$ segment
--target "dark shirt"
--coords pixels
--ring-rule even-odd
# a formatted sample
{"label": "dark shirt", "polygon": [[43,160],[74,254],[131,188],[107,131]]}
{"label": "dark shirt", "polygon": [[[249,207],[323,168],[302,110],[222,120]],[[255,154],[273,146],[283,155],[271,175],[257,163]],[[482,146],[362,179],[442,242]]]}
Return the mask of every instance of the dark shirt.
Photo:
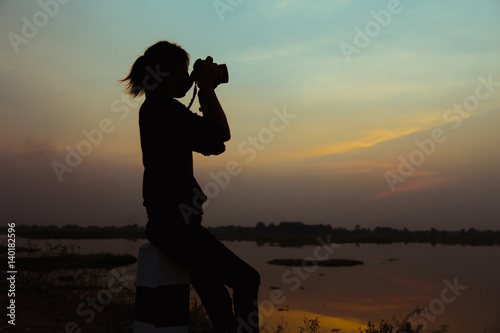
{"label": "dark shirt", "polygon": [[201,205],[206,198],[194,177],[192,152],[196,151],[205,155],[216,155],[225,151],[224,141],[220,139],[221,132],[216,125],[209,120],[190,111],[182,104],[173,98],[160,96],[148,96],[140,108],[139,115],[140,136],[144,167],[143,190],[144,205],[147,209],[149,216],[151,212],[160,213],[173,208],[178,210],[180,203],[201,211]]}

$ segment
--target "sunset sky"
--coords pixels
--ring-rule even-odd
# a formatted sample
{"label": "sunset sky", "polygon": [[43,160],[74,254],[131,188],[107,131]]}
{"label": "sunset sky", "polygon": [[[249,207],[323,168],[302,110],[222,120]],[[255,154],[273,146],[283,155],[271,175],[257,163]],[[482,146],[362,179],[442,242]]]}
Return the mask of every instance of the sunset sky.
{"label": "sunset sky", "polygon": [[[207,157],[195,154],[195,175],[210,199],[205,209],[204,225],[211,226],[300,221],[310,224],[322,223],[349,228],[385,226],[415,230],[434,228],[456,230],[463,228],[499,229],[500,165],[500,1],[414,0],[363,1],[359,0],[315,1],[284,0],[280,1],[71,1],[63,0],[19,1],[0,1],[0,185],[0,220],[29,224],[122,225],[132,223],[145,224],[146,216],[141,197],[142,167],[137,114],[143,100],[126,97],[118,80],[126,76],[132,63],[149,46],[162,39],[178,43],[190,53],[192,61],[211,55],[216,62],[228,64],[230,82],[216,89],[231,126],[232,136],[223,155]],[[188,104],[192,91],[181,102]],[[168,145],[162,153],[168,160]]]}

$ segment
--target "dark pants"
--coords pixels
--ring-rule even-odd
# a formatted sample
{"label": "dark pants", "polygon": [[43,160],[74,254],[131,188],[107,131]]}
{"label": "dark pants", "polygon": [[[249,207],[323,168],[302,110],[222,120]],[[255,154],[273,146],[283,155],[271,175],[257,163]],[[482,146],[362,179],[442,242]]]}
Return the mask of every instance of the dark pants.
{"label": "dark pants", "polygon": [[[172,258],[188,266],[190,270],[191,284],[199,296],[211,320],[214,329],[218,332],[258,333],[258,309],[257,300],[260,277],[258,272],[232,252],[198,223],[192,223],[187,226],[179,215],[170,213],[168,218],[150,217],[146,227],[146,234],[149,241],[155,246]],[[233,288],[233,302],[226,287]]]}

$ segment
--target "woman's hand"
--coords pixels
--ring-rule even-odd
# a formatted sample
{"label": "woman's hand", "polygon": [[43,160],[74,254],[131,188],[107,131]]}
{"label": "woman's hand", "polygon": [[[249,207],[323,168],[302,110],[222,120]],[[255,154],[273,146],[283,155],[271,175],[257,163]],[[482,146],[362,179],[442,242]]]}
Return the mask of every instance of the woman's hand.
{"label": "woman's hand", "polygon": [[217,64],[213,64],[213,58],[209,56],[207,58],[196,65],[196,79],[199,89],[215,89],[217,85],[218,79],[219,74],[217,70]]}

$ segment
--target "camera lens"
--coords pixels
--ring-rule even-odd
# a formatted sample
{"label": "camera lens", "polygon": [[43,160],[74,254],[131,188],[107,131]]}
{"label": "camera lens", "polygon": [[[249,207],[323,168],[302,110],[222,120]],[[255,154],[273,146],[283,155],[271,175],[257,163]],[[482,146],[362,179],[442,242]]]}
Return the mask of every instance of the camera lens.
{"label": "camera lens", "polygon": [[225,64],[221,64],[217,66],[221,74],[221,82],[219,83],[228,83],[229,78],[228,75],[228,70],[226,65]]}

